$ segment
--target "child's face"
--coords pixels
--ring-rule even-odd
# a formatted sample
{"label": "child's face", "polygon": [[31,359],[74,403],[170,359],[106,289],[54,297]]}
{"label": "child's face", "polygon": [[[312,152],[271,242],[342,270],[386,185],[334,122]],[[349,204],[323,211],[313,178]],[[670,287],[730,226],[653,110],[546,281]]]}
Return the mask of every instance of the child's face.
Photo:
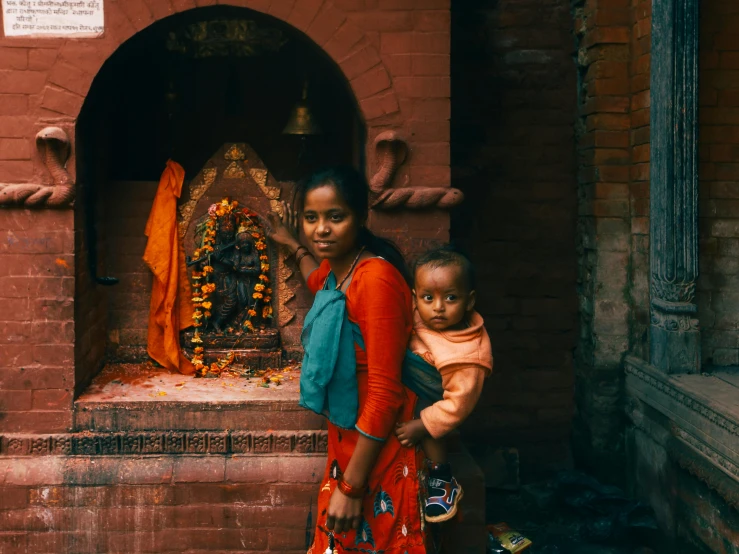
{"label": "child's face", "polygon": [[415,275],[414,302],[421,318],[428,328],[438,331],[462,328],[464,324],[464,319],[467,312],[473,309],[475,300],[475,291],[466,291],[466,283],[459,265],[454,264],[447,266],[434,268],[423,266],[417,269]]}

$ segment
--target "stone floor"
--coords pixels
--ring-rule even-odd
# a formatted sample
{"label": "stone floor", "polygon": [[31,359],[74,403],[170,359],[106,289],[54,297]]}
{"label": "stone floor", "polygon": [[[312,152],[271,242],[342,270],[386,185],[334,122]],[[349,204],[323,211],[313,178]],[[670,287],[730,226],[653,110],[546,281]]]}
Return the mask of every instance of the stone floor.
{"label": "stone floor", "polygon": [[585,540],[579,535],[583,520],[563,509],[544,505],[549,503],[548,499],[544,500],[542,490],[547,484],[537,484],[523,487],[517,492],[507,492],[488,490],[486,502],[487,523],[506,522],[511,528],[521,533],[532,541],[532,546],[526,550],[524,554],[706,554],[687,544],[676,549],[667,545],[660,536],[646,535],[642,538],[623,539],[615,544],[596,544]]}

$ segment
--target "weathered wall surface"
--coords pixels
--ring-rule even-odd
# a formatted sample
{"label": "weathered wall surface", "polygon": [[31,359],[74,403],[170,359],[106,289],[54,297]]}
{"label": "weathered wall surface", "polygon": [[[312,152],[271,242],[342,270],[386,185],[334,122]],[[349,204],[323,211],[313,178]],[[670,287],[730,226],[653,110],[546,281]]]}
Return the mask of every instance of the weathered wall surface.
{"label": "weathered wall surface", "polygon": [[487,383],[477,409],[466,428],[469,438],[493,446],[518,446],[524,471],[566,466],[570,461],[569,440],[573,407],[573,350],[577,335],[575,227],[577,205],[574,136],[576,73],[572,58],[572,19],[569,2],[551,0],[543,1],[475,1],[452,4],[452,154],[453,184],[466,193],[466,202],[453,220],[452,237],[468,250],[478,271],[478,308],[491,337],[495,359],[495,374]]}
{"label": "weathered wall surface", "polygon": [[703,363],[719,366],[739,365],[739,41],[736,34],[736,26],[739,22],[739,9],[733,1],[709,0],[701,3],[699,78],[700,101],[699,112],[700,195],[699,199],[700,273],[697,297],[701,330]]}

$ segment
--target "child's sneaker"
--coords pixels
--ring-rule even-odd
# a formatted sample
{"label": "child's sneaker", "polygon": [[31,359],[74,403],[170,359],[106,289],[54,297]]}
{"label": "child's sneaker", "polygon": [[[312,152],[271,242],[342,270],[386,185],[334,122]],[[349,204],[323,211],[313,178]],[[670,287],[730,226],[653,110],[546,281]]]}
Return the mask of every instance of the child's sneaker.
{"label": "child's sneaker", "polygon": [[430,477],[428,483],[428,497],[425,503],[425,517],[426,521],[434,523],[443,522],[452,519],[457,513],[458,502],[463,498],[463,490],[454,477],[451,477],[451,481],[447,481],[439,478]]}

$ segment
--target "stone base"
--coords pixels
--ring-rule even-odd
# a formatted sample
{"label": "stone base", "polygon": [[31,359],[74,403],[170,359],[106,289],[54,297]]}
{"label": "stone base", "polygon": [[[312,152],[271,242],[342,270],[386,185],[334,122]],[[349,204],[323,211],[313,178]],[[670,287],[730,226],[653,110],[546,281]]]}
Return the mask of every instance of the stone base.
{"label": "stone base", "polygon": [[[0,438],[0,553],[152,553],[181,552],[196,553],[234,551],[249,554],[271,552],[306,553],[306,541],[317,521],[316,504],[319,482],[325,471],[327,443],[325,419],[298,407],[298,380],[285,372],[284,385],[261,387],[260,381],[236,378],[195,379],[148,366],[129,364],[106,367],[75,404],[74,432],[55,435],[5,435]],[[457,519],[437,527],[444,554],[485,554],[485,484],[482,472],[463,446],[450,444],[450,458],[465,493]]]}
{"label": "stone base", "polygon": [[[253,333],[242,333],[238,335],[231,335],[211,333],[202,333],[201,336],[206,351],[211,348],[229,349],[248,349],[272,350],[279,347],[279,332],[275,329],[266,329]],[[194,333],[194,329],[189,329],[181,332],[181,344],[189,346]]]}
{"label": "stone base", "polygon": [[629,465],[630,493],[649,502],[666,537],[665,552],[721,552],[739,554],[739,437],[739,379],[735,372],[694,375],[670,376],[633,356],[625,359],[626,381],[626,412],[631,422],[626,434],[626,448]]}
{"label": "stone base", "polygon": [[279,368],[282,364],[282,355],[280,349],[275,349],[271,351],[251,349],[217,349],[206,349],[204,357],[204,361],[208,364],[215,362],[220,358],[228,356],[230,352],[234,352],[235,356],[233,364],[242,366],[254,370],[262,370]]}

